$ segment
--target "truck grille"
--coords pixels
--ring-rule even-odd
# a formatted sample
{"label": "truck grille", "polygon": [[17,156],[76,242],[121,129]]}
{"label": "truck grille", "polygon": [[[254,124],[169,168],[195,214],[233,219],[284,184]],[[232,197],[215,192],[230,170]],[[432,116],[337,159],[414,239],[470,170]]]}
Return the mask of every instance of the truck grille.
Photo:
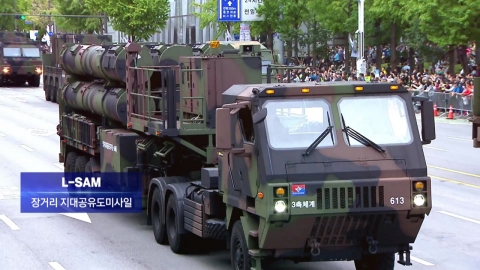
{"label": "truck grille", "polygon": [[374,208],[384,207],[384,186],[364,186],[362,187],[351,187],[329,188],[325,188],[317,189],[317,209],[322,210],[349,209]]}
{"label": "truck grille", "polygon": [[360,244],[361,239],[367,236],[375,235],[379,227],[379,225],[386,222],[391,223],[395,222],[396,214],[349,214],[342,216],[333,216],[317,217],[311,231],[310,238],[315,238],[323,246],[354,245]]}

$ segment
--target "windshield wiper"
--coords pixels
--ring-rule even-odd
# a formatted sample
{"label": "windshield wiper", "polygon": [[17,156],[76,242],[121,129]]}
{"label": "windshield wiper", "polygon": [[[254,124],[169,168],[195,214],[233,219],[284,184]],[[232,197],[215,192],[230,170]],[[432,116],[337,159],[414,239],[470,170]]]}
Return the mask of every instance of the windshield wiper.
{"label": "windshield wiper", "polygon": [[328,126],[312,143],[306,150],[302,155],[303,156],[307,156],[324,140],[327,136],[329,133],[331,136],[332,144],[334,143],[333,132],[332,133],[333,127],[331,124],[330,117],[328,111],[327,112]]}
{"label": "windshield wiper", "polygon": [[349,136],[362,144],[366,146],[369,146],[373,148],[384,155],[385,157],[385,150],[380,146],[372,141],[362,134],[348,126],[346,126],[343,114],[341,114],[341,118],[343,127],[342,130],[347,136],[346,135],[349,146],[350,144]]}

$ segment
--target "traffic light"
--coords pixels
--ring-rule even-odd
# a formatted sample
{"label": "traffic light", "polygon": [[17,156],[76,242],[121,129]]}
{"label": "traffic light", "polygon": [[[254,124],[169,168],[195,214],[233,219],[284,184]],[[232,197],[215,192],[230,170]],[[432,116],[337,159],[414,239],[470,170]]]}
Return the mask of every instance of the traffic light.
{"label": "traffic light", "polygon": [[14,18],[17,19],[25,20],[26,18],[26,16],[24,15],[15,15]]}
{"label": "traffic light", "polygon": [[21,20],[25,20],[26,18],[26,16],[25,15],[21,15],[20,18]]}

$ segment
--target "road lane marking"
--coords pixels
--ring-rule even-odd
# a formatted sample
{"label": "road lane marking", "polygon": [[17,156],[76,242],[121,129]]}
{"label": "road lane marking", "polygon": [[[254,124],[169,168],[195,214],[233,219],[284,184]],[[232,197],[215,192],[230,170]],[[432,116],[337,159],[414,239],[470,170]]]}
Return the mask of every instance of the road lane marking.
{"label": "road lane marking", "polygon": [[44,100],[46,100],[44,96],[37,96],[37,98]]}
{"label": "road lane marking", "polygon": [[427,165],[427,167],[431,167],[432,168],[441,170],[450,172],[464,175],[477,178],[480,178],[480,175],[474,174],[469,173],[456,170],[446,168],[432,165]]}
{"label": "road lane marking", "polygon": [[54,163],[52,164],[62,170],[64,170],[64,165],[61,163]]}
{"label": "road lane marking", "polygon": [[24,145],[20,145],[20,147],[30,152],[35,152],[35,150],[29,147]]}
{"label": "road lane marking", "polygon": [[19,110],[19,108],[17,107],[10,107],[10,108],[15,110]]}
{"label": "road lane marking", "polygon": [[480,186],[466,183],[464,182],[453,180],[441,177],[431,175],[427,175],[431,178],[438,179],[438,180],[452,183],[466,186],[478,189],[480,189]]}
{"label": "road lane marking", "polygon": [[455,214],[444,211],[437,211],[440,213],[453,217],[467,221],[478,224],[480,225],[480,221],[466,217],[465,217]]}
{"label": "road lane marking", "polygon": [[4,215],[0,215],[0,220],[1,220],[9,227],[13,230],[16,231],[14,230],[19,230],[20,228],[10,219],[6,216]]}
{"label": "road lane marking", "polygon": [[435,150],[443,151],[447,151],[445,149],[433,147],[431,146],[425,146],[425,145],[422,147]]}
{"label": "road lane marking", "polygon": [[463,141],[472,142],[473,139],[469,139],[456,137],[446,137],[449,139],[458,140]]}
{"label": "road lane marking", "polygon": [[424,265],[427,266],[433,266],[435,265],[431,263],[426,261],[413,256],[410,256],[411,260]]}
{"label": "road lane marking", "polygon": [[49,262],[49,264],[53,269],[58,270],[66,270],[60,263],[56,262]]}

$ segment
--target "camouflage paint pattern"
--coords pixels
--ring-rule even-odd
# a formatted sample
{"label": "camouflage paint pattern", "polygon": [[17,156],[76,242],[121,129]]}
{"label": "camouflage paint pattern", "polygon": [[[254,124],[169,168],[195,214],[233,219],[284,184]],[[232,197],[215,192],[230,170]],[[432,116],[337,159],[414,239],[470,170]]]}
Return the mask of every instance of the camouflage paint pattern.
{"label": "camouflage paint pattern", "polygon": [[[305,149],[282,151],[270,149],[266,134],[265,124],[254,125],[255,142],[248,142],[240,124],[241,116],[232,116],[231,126],[223,125],[217,127],[217,141],[222,140],[229,142],[229,138],[218,138],[224,134],[234,134],[231,149],[219,149],[219,174],[225,203],[230,207],[243,210],[242,222],[250,249],[276,250],[270,255],[283,258],[295,258],[308,257],[304,250],[312,241],[317,242],[322,252],[331,249],[347,249],[353,247],[363,247],[366,236],[378,241],[378,249],[396,247],[402,250],[408,250],[408,244],[415,242],[425,214],[429,215],[432,205],[431,188],[414,111],[411,106],[406,106],[413,139],[411,144],[398,146],[384,146],[385,155],[366,147],[350,147],[343,139],[342,125],[337,105],[340,97],[367,95],[395,95],[404,100],[407,105],[411,103],[411,95],[402,87],[395,91],[390,89],[391,84],[364,84],[360,83],[326,83],[318,86],[312,83],[272,85],[250,85],[234,86],[223,93],[223,104],[244,104],[237,114],[241,115],[241,110],[247,110],[249,115],[256,111],[253,104],[258,104],[260,109],[267,100],[321,97],[330,104],[336,142],[334,147],[318,148],[307,157],[301,157]],[[424,207],[413,206],[413,196],[418,193],[425,194],[427,201]],[[278,200],[284,200],[288,206],[285,214],[275,213],[274,202]],[[306,194],[302,196],[292,196],[292,188],[297,184],[305,185]],[[417,180],[425,184],[425,192],[416,192],[413,187]],[[392,205],[389,198],[405,197],[405,204]],[[316,258],[312,256],[309,260],[333,259],[326,251]],[[292,207],[292,202],[309,202],[309,207]],[[275,195],[275,190],[280,187],[286,190],[284,197]],[[365,88],[361,92],[354,90],[359,84]],[[266,95],[267,89],[274,89],[274,94]],[[309,93],[303,93],[301,89],[309,89]]]}
{"label": "camouflage paint pattern", "polygon": [[[359,259],[372,247],[366,241],[370,236],[380,252],[408,251],[410,243],[415,241],[426,214],[430,213],[432,205],[431,185],[414,112],[412,106],[404,106],[412,138],[411,143],[403,145],[382,145],[385,151],[381,153],[370,147],[351,147],[344,140],[338,104],[342,97],[374,96],[394,96],[411,105],[412,98],[405,89],[397,85],[379,83],[373,84],[357,82],[274,84],[261,84],[261,58],[232,51],[210,57],[180,57],[180,86],[175,79],[175,68],[139,67],[135,62],[144,47],[133,42],[125,46],[126,60],[125,91],[112,92],[110,96],[125,96],[126,101],[113,98],[110,106],[101,101],[112,90],[94,81],[73,81],[62,90],[66,111],[60,108],[62,123],[59,128],[62,145],[61,160],[73,152],[98,163],[98,170],[109,172],[121,172],[131,169],[155,168],[155,174],[145,173],[143,181],[145,195],[149,194],[151,180],[165,177],[188,176],[190,181],[198,180],[200,168],[218,168],[218,194],[227,210],[217,217],[207,217],[206,204],[195,211],[202,219],[217,218],[230,230],[236,220],[241,220],[249,251],[255,263],[252,269],[261,270],[260,259],[266,256],[302,261]],[[275,111],[268,112],[263,122],[252,123],[268,100],[302,99],[309,97],[321,98],[328,104],[335,144],[331,147],[315,148],[309,156],[304,156],[305,149],[276,150],[270,146],[266,127]],[[426,199],[426,205],[418,207],[412,203],[414,194],[423,194]],[[285,213],[276,213],[274,205],[279,200],[285,201],[287,208]],[[305,193],[297,197],[292,193],[297,185],[305,185]],[[184,197],[185,205],[194,206],[199,204],[185,194],[175,194]],[[391,198],[404,198],[404,203],[390,203]],[[424,183],[424,190],[414,190],[417,182]],[[285,191],[284,195],[277,195],[276,189],[282,187]],[[124,111],[117,106],[126,104],[126,123]],[[108,116],[112,121],[105,122],[104,116]],[[96,134],[94,138],[85,134]]]}
{"label": "camouflage paint pattern", "polygon": [[[62,96],[63,104],[72,108],[97,114],[98,115],[102,115],[112,120],[117,121],[125,125],[127,124],[126,97],[126,88],[112,88],[106,89],[104,85],[96,82],[86,82],[76,81],[76,82],[64,85],[62,89]],[[150,110],[155,110],[154,102],[151,102]]]}
{"label": "camouflage paint pattern", "polygon": [[112,42],[112,35],[79,34],[78,35],[68,34],[55,34],[50,38],[51,44],[51,53],[45,54],[42,55],[43,65],[43,87],[45,94],[45,100],[59,103],[58,98],[61,94],[60,92],[66,80],[67,76],[60,66],[60,53],[64,45],[73,43],[92,44],[100,45],[101,44],[108,44]]}
{"label": "camouflage paint pattern", "polygon": [[208,43],[193,45],[192,47],[194,52],[194,56],[209,55],[217,55],[221,53],[223,51],[227,51],[234,50],[234,47],[228,44],[224,44],[220,43],[220,46],[217,48],[213,48],[210,46],[210,42],[206,42]]}
{"label": "camouflage paint pattern", "polygon": [[[81,80],[106,79],[110,84],[114,84],[118,81],[124,83],[126,80],[126,76],[125,57],[124,46],[118,45],[107,46],[74,44],[75,45],[65,45],[60,54],[61,59],[60,64],[62,68],[67,74],[76,76]],[[138,66],[153,66],[153,61],[150,55],[150,49],[146,46],[142,46],[142,50],[139,55],[139,57],[136,61]]]}
{"label": "camouflage paint pattern", "polygon": [[[41,55],[39,47],[39,43],[33,41],[28,38],[29,37],[27,33],[19,32],[4,32],[0,32],[0,65],[3,79],[6,79],[16,83],[25,83],[26,79],[31,86],[38,87],[40,82],[40,76],[42,73],[42,64]],[[8,53],[14,50],[13,55]]]}
{"label": "camouflage paint pattern", "polygon": [[247,48],[251,46],[254,49],[250,50],[254,53],[260,53],[262,61],[262,83],[266,83],[267,81],[267,69],[268,65],[272,65],[277,63],[271,50],[270,50],[258,41],[225,41],[221,43],[224,44],[229,44],[235,49],[242,51],[244,51],[245,46]]}

